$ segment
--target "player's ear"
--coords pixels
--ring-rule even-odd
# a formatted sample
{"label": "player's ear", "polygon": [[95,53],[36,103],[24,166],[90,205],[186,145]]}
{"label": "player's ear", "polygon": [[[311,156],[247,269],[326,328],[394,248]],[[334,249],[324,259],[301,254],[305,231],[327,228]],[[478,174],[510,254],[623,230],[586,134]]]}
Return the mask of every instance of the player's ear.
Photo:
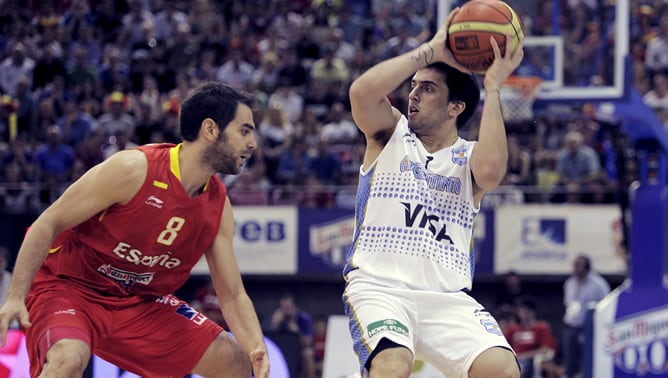
{"label": "player's ear", "polygon": [[210,118],[205,118],[202,122],[200,129],[200,134],[207,140],[213,141],[217,140],[219,131],[218,126],[215,121]]}
{"label": "player's ear", "polygon": [[451,114],[451,116],[456,116],[460,114],[465,110],[466,106],[465,102],[456,100],[454,101],[450,101],[449,104],[449,111]]}

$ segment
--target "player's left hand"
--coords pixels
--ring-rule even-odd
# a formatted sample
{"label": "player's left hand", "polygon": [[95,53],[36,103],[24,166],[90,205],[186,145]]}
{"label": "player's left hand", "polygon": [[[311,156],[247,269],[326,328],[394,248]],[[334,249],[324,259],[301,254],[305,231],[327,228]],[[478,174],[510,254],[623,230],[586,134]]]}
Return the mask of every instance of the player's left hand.
{"label": "player's left hand", "polygon": [[[506,50],[505,56],[502,56],[500,49],[494,37],[490,37],[490,43],[493,49],[495,58],[492,64],[487,70],[485,74],[484,83],[485,88],[494,88],[499,89],[506,80],[515,70],[520,64],[524,55],[523,45],[524,41],[524,36],[521,36],[516,47],[513,51]],[[510,40],[513,36],[511,35],[506,36],[506,40]]]}
{"label": "player's left hand", "polygon": [[[446,21],[427,44],[433,52],[433,61],[440,61],[465,73],[471,73],[471,71],[459,64],[455,59],[452,53],[448,47],[448,28],[451,23],[452,18],[459,12],[460,8],[458,7],[451,11]],[[432,54],[432,51],[428,52]]]}
{"label": "player's left hand", "polygon": [[255,349],[250,353],[250,357],[252,362],[254,375],[257,378],[269,378],[270,367],[269,360],[268,356],[266,351],[262,349]]}

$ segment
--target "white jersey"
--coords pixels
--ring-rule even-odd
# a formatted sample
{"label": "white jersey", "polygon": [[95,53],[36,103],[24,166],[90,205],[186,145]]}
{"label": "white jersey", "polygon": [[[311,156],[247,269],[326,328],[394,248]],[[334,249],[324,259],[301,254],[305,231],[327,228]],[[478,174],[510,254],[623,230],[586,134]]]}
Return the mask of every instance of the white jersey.
{"label": "white jersey", "polygon": [[469,162],[475,143],[459,138],[453,145],[430,154],[414,133],[409,129],[407,119],[402,116],[388,142],[374,163],[365,170],[361,168],[355,215],[356,220],[354,238],[346,257],[348,262],[343,272],[347,280],[361,278],[384,282],[394,287],[401,288],[442,292],[452,292],[471,288],[474,265],[472,250],[472,226],[479,209],[475,205],[473,197],[473,182]]}

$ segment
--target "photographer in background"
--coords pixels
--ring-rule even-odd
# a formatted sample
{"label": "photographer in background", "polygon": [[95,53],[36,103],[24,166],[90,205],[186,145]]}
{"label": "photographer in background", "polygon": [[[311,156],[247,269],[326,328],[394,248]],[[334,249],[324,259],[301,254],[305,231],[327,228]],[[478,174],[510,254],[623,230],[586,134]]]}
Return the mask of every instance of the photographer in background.
{"label": "photographer in background", "polygon": [[284,294],[279,300],[278,306],[274,311],[272,315],[269,330],[275,332],[279,332],[293,333],[299,336],[301,351],[300,378],[315,378],[315,363],[313,349],[313,323],[310,315],[303,310],[299,309],[292,294]]}

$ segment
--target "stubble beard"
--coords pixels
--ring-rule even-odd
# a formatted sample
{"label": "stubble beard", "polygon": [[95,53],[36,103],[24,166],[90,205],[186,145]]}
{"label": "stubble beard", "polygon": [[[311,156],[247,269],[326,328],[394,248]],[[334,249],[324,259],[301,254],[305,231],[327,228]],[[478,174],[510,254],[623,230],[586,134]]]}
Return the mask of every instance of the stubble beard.
{"label": "stubble beard", "polygon": [[227,143],[227,139],[222,134],[220,136],[214,145],[208,147],[205,151],[202,158],[203,163],[211,168],[214,172],[218,172],[224,174],[228,174],[235,175],[240,173],[240,168],[237,162],[236,156]]}

